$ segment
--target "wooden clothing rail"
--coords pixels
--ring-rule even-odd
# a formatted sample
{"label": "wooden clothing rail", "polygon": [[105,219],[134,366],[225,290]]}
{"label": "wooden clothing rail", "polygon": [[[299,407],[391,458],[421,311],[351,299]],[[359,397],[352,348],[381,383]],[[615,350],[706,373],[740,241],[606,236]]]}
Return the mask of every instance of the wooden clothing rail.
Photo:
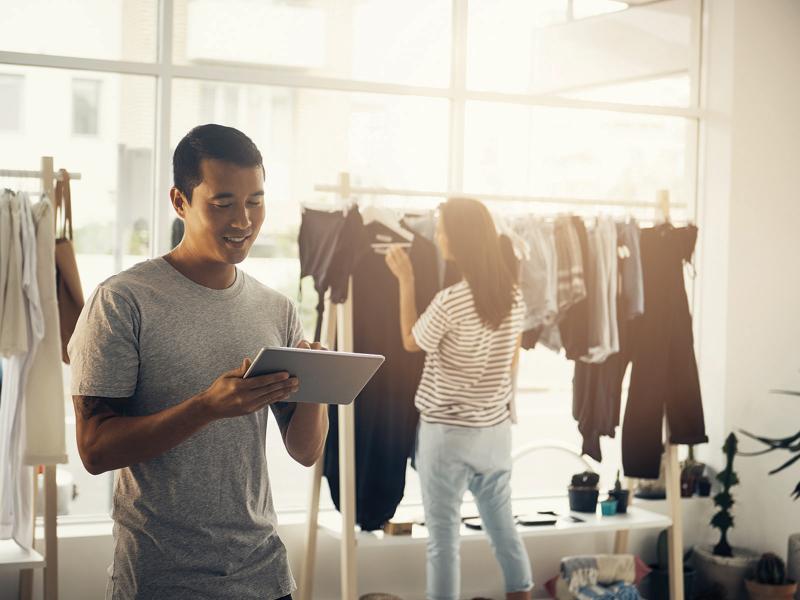
{"label": "wooden clothing rail", "polygon": [[[33,569],[43,568],[44,600],[58,600],[58,557],[56,464],[44,465],[44,527],[45,553],[44,557],[33,551],[24,555],[12,551],[5,559],[6,552],[0,553],[0,568],[20,568],[19,581],[19,600],[31,600],[33,595]],[[61,171],[55,171],[53,157],[44,155],[41,159],[41,168],[37,171],[0,169],[0,177],[41,179],[42,191],[52,200],[54,196],[54,182],[62,180]],[[34,543],[35,539],[36,504],[38,492],[38,467],[34,467],[33,496]],[[81,173],[69,173],[69,179],[81,179]]]}
{"label": "wooden clothing rail", "polygon": [[[355,509],[355,432],[354,403],[338,407],[341,534],[340,543],[341,600],[357,600],[357,555]],[[680,470],[677,446],[669,443],[670,435],[667,423],[664,419],[666,487],[670,524],[668,528],[670,600],[684,600],[683,543],[682,517],[680,499]],[[312,600],[319,522],[319,503],[324,465],[324,455],[314,464],[308,513],[305,550],[298,592],[298,600]],[[326,293],[321,336],[323,345],[330,348],[336,339],[338,351],[353,352],[352,278],[349,279],[347,301],[334,305]],[[593,204],[609,206],[637,206],[652,207],[665,222],[670,220],[670,206],[686,206],[682,204],[670,204],[669,192],[659,189],[654,203],[641,203],[606,200],[591,201],[514,196],[478,195],[470,196],[480,199],[572,204]],[[442,197],[451,197],[447,193],[379,188],[351,187],[349,173],[340,173],[338,186],[317,185],[314,190],[336,193],[341,206],[345,206],[353,194]],[[614,553],[626,553],[630,531],[622,526],[615,531]],[[336,318],[331,317],[336,306]],[[633,487],[628,479],[628,488]]]}
{"label": "wooden clothing rail", "polygon": [[[340,573],[341,577],[341,600],[357,600],[357,568],[355,508],[355,428],[354,403],[338,406],[340,512],[342,521]],[[324,455],[315,463],[312,473],[311,494],[308,513],[305,552],[298,594],[300,600],[311,600],[313,596],[313,578],[315,566],[319,513],[319,502],[324,466]],[[321,333],[321,342],[325,347],[333,348],[335,339],[338,351],[353,352],[352,278],[348,282],[347,300],[343,303],[334,305],[330,298],[330,292],[326,294]],[[331,315],[336,306],[335,318]]]}

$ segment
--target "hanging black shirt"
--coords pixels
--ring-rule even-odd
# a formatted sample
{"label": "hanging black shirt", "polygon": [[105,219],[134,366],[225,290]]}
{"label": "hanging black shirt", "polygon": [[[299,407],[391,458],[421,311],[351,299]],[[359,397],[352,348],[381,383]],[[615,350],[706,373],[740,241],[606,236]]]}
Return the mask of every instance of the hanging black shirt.
{"label": "hanging black shirt", "polygon": [[633,322],[633,362],[630,385],[622,433],[622,453],[625,476],[658,479],[662,450],[662,424],[665,413],[669,426],[671,444],[695,444],[707,442],[698,373],[693,343],[692,322],[684,280],[684,263],[691,259],[697,238],[697,228],[693,226],[675,228],[668,224],[642,230],[640,244],[644,293],[644,314]]}
{"label": "hanging black shirt", "polygon": [[[355,400],[356,494],[356,521],[364,531],[378,529],[393,516],[403,496],[407,462],[413,450],[418,414],[414,405],[414,398],[424,363],[424,354],[406,352],[403,347],[399,321],[399,293],[397,281],[385,264],[385,255],[374,252],[368,247],[371,242],[399,241],[398,236],[377,222],[364,226],[367,236],[360,238],[365,247],[357,252],[360,257],[353,271],[353,337],[354,351],[386,355],[386,362]],[[409,254],[414,270],[417,308],[420,313],[426,308],[438,289],[438,271],[435,245],[420,236],[415,236]],[[338,413],[332,406],[329,411],[330,428],[326,443],[324,471],[334,503],[339,508]]]}

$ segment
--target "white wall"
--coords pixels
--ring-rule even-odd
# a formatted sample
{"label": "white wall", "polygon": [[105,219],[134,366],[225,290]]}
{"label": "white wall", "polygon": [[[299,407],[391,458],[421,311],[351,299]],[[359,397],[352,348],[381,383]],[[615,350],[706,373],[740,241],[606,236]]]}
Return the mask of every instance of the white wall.
{"label": "white wall", "polygon": [[[793,0],[752,1],[709,0],[707,108],[709,113],[705,142],[704,216],[700,326],[702,341],[700,356],[708,422],[712,440],[703,457],[720,465],[722,439],[729,431],[743,428],[767,436],[782,437],[797,431],[800,426],[800,400],[771,395],[768,390],[775,388],[800,388],[800,266],[796,263],[800,253],[800,2]],[[781,475],[767,476],[767,471],[789,457],[775,454],[765,457],[737,459],[735,466],[743,483],[735,489],[735,527],[730,536],[734,543],[785,556],[788,533],[800,531],[800,504],[788,497],[800,475],[798,464]],[[756,444],[740,438],[741,449],[755,449]]]}

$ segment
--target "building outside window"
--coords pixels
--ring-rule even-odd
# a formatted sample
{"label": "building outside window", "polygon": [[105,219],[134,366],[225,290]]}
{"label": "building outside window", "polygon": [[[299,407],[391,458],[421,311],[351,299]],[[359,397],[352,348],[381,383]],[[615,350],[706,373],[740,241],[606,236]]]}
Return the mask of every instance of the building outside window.
{"label": "building outside window", "polygon": [[79,135],[97,136],[99,132],[101,81],[85,79],[75,79],[72,83],[72,134]]}

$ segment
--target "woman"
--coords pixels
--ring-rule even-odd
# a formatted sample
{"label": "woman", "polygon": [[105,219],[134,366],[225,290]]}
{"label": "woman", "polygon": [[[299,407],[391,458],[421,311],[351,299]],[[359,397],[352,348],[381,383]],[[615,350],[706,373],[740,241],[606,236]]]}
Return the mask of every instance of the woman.
{"label": "woman", "polygon": [[415,462],[420,476],[426,524],[429,531],[427,554],[427,597],[431,600],[457,600],[460,589],[459,547],[460,507],[465,489],[470,489],[504,575],[508,600],[531,599],[532,577],[528,556],[515,527],[510,498],[511,448],[509,403],[512,395],[512,364],[516,358],[524,311],[521,293],[517,286],[516,263],[509,239],[498,235],[487,208],[477,200],[454,198],[441,205],[436,241],[444,258],[455,262],[464,280],[439,292],[419,319],[415,303],[414,276],[409,256],[397,247],[387,255],[387,264],[399,282],[402,339],[406,351],[426,351],[426,360],[415,403],[421,415]]}

